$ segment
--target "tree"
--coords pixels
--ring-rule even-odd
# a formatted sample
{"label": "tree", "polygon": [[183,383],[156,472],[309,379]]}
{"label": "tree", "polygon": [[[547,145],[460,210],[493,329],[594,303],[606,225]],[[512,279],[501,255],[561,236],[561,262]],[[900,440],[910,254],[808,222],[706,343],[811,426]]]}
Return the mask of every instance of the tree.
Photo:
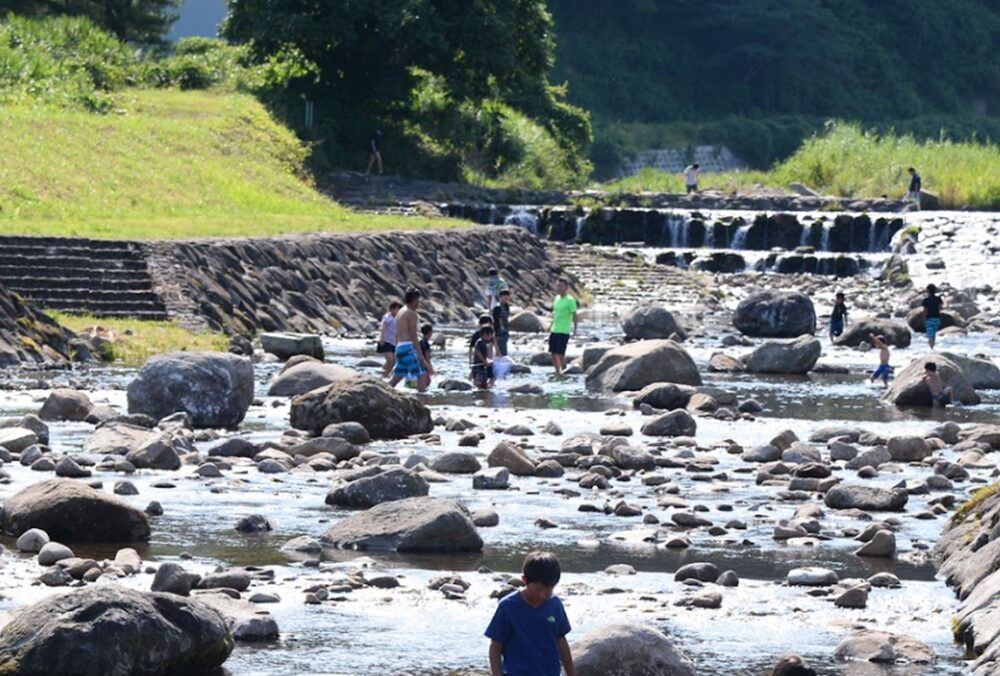
{"label": "tree", "polygon": [[108,30],[121,40],[142,44],[163,44],[164,37],[179,16],[171,10],[180,6],[184,0],[7,0],[6,6],[15,13],[36,16],[61,14],[86,17]]}

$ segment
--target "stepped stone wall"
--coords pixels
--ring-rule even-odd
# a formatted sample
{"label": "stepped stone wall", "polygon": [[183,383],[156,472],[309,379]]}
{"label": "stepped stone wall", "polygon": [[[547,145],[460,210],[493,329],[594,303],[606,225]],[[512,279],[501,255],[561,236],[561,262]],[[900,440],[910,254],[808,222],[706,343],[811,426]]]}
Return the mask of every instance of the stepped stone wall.
{"label": "stepped stone wall", "polygon": [[624,161],[619,176],[626,177],[639,173],[643,168],[652,168],[671,173],[681,173],[689,164],[698,163],[703,172],[721,172],[747,169],[746,163],[725,146],[700,145],[689,148],[657,149],[642,151],[635,156]]}

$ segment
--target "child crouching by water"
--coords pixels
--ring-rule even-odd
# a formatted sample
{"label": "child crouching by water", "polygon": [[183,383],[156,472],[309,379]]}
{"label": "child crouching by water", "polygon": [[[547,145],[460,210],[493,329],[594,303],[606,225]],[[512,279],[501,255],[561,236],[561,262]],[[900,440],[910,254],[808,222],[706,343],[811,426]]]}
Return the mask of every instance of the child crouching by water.
{"label": "child crouching by water", "polygon": [[947,406],[951,401],[951,388],[944,385],[940,375],[937,370],[937,364],[933,362],[927,362],[925,365],[925,372],[922,380],[927,386],[930,392],[933,406]]}
{"label": "child crouching by water", "polygon": [[876,336],[870,333],[869,338],[870,342],[880,351],[880,363],[878,367],[871,375],[870,381],[873,382],[881,378],[887,388],[889,379],[892,376],[893,370],[889,363],[890,359],[890,350],[888,345],[884,336]]}

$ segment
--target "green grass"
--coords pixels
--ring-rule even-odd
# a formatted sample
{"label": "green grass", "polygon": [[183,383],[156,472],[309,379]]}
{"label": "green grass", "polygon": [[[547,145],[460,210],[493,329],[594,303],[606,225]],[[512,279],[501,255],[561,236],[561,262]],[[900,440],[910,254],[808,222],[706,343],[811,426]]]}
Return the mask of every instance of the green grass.
{"label": "green grass", "polygon": [[[942,207],[993,209],[1000,208],[1000,147],[992,143],[954,142],[948,141],[918,142],[911,136],[880,135],[865,132],[857,125],[837,124],[824,135],[807,140],[793,156],[766,172],[702,173],[700,185],[703,189],[744,192],[755,186],[785,188],[792,181],[801,182],[824,194],[850,198],[900,197],[906,191],[909,179],[906,169],[913,165],[922,176],[924,189],[939,196]],[[635,176],[606,184],[608,189],[618,192],[683,192],[683,176],[647,169]]]}
{"label": "green grass", "polygon": [[276,122],[253,96],[224,92],[133,89],[118,93],[118,108],[107,116],[43,103],[19,103],[0,107],[0,234],[58,235],[109,238],[189,238],[209,236],[259,236],[312,231],[355,231],[452,227],[462,224],[449,219],[385,216],[352,212],[315,191],[303,169],[307,151],[290,131]]}
{"label": "green grass", "polygon": [[982,505],[984,501],[1000,492],[1000,482],[998,482],[973,491],[968,500],[959,507],[953,515],[951,520],[953,524],[961,524],[976,510]]}
{"label": "green grass", "polygon": [[76,333],[83,333],[95,329],[99,335],[110,341],[110,360],[128,366],[141,366],[152,356],[162,353],[180,351],[225,351],[229,343],[227,336],[209,332],[193,332],[171,321],[150,321],[134,319],[114,319],[47,311],[58,323]]}

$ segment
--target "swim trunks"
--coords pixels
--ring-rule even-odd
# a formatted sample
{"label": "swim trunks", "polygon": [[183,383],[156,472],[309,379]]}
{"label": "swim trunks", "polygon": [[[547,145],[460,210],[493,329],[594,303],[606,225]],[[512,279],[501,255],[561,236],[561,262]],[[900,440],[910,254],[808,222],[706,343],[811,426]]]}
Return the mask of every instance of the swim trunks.
{"label": "swim trunks", "polygon": [[882,377],[886,382],[891,375],[892,375],[893,369],[890,365],[886,364],[880,364],[878,368],[873,372],[872,377],[871,375],[872,380],[876,380]]}
{"label": "swim trunks", "polygon": [[565,333],[551,333],[549,337],[548,344],[550,354],[565,355],[566,353],[570,337],[570,335]]}
{"label": "swim trunks", "polygon": [[380,342],[377,344],[376,353],[391,353],[395,351],[395,347],[393,344],[386,342]]}
{"label": "swim trunks", "polygon": [[933,404],[943,406],[941,407],[947,406],[950,402],[950,396],[947,391],[943,391],[936,395],[932,395]]}
{"label": "swim trunks", "polygon": [[394,372],[395,376],[405,379],[415,380],[425,375],[427,372],[420,364],[415,346],[410,341],[406,341],[397,345],[395,349],[396,361]]}
{"label": "swim trunks", "polygon": [[934,339],[941,325],[941,318],[927,318],[925,321],[925,332],[928,339]]}
{"label": "swim trunks", "polygon": [[830,324],[830,334],[835,337],[839,337],[843,333],[844,327],[844,323],[842,319],[831,319]]}

